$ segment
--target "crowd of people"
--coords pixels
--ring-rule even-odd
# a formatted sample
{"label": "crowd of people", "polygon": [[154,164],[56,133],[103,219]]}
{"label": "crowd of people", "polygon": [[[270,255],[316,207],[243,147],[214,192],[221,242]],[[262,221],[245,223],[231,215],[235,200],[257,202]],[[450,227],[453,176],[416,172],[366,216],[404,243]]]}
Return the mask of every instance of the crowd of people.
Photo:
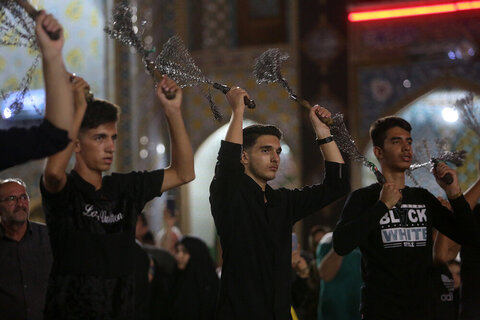
{"label": "crowd of people", "polygon": [[[171,320],[236,319],[319,319],[480,319],[478,286],[480,282],[475,269],[479,261],[478,199],[480,195],[480,181],[463,194],[455,171],[442,162],[432,172],[448,200],[438,199],[425,189],[405,186],[405,174],[413,158],[411,125],[403,119],[392,116],[379,119],[372,124],[370,131],[374,152],[386,180],[351,192],[334,230],[317,226],[311,230],[308,252],[292,241],[293,224],[348,194],[350,187],[345,162],[325,120],[332,116],[328,110],[317,105],[310,109],[309,118],[323,157],[325,172],[323,183],[292,190],[271,188],[268,182],[275,178],[280,162],[282,131],[274,125],[256,124],[243,128],[246,91],[236,86],[225,95],[233,113],[225,138],[221,143],[210,191],[211,210],[222,249],[222,270],[219,278],[209,247],[199,238],[182,234],[175,224],[176,212],[164,211],[164,229],[156,235],[151,232],[143,208],[148,201],[195,179],[192,146],[182,117],[182,90],[169,77],[163,77],[155,90],[167,120],[171,143],[171,160],[168,167],[150,171],[106,174],[114,159],[119,108],[111,102],[97,99],[87,100],[85,94],[90,88],[86,80],[67,72],[62,58],[63,28],[52,15],[41,12],[36,19],[36,32],[42,56],[46,95],[46,112],[44,122],[38,127],[0,131],[0,170],[34,159],[47,157],[43,174],[39,180],[46,225],[29,221],[30,201],[25,183],[17,176],[0,181],[0,319],[167,319]],[[47,34],[59,31],[60,38],[52,41]],[[75,158],[73,170],[66,172],[71,156]],[[454,181],[447,183],[443,178],[450,174]],[[167,92],[175,92],[175,98],[167,97]],[[461,252],[461,269],[456,257]]]}

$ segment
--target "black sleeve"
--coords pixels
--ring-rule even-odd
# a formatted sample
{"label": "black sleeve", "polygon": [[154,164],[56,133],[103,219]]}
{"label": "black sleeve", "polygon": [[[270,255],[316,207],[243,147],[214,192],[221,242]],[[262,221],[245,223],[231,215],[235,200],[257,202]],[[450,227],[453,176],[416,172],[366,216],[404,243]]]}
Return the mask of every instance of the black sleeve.
{"label": "black sleeve", "polygon": [[67,214],[74,200],[72,198],[72,178],[70,174],[67,174],[67,180],[64,188],[57,193],[51,193],[47,191],[43,183],[43,174],[40,178],[40,190],[42,198],[42,206],[46,222],[48,226],[50,239],[53,246],[63,241],[61,233],[53,232],[51,230],[66,230],[65,227],[67,225],[70,218]]}
{"label": "black sleeve", "polygon": [[308,186],[301,189],[291,190],[290,195],[294,204],[295,210],[293,214],[293,223],[317,211],[348,193],[350,188],[348,176],[346,173],[345,165],[340,163],[325,161],[325,178],[323,183],[318,185]]}
{"label": "black sleeve", "polygon": [[216,167],[215,168],[215,174],[210,186],[210,198],[211,210],[217,229],[222,229],[224,215],[228,213],[228,206],[232,203],[232,199],[235,195],[240,185],[241,180],[244,173],[244,166],[240,163],[242,146],[241,145],[225,141],[221,141],[221,146],[218,154]]}
{"label": "black sleeve", "polygon": [[469,205],[463,195],[456,199],[449,201],[451,205],[453,212],[444,207],[430,192],[424,190],[428,205],[431,206],[433,220],[432,225],[442,233],[459,244],[465,245],[480,246],[479,234],[476,221]]}
{"label": "black sleeve", "polygon": [[378,200],[379,196],[379,192],[370,192],[374,190],[360,189],[350,194],[347,200],[339,220],[333,233],[333,246],[336,253],[343,256],[348,254],[366,240],[371,230],[377,226],[379,221],[384,214],[388,212],[388,207],[382,202]]}
{"label": "black sleeve", "polygon": [[139,208],[143,208],[147,202],[162,195],[161,189],[163,184],[164,174],[164,169],[157,169],[159,170],[136,172],[132,172],[125,174],[112,173],[112,180],[107,183],[114,188],[121,188],[120,194],[126,197],[129,197],[138,203]]}
{"label": "black sleeve", "polygon": [[8,130],[0,130],[0,146],[2,155],[0,158],[0,170],[6,169],[13,166],[23,163],[29,160],[38,159],[54,154],[64,149],[70,141],[68,137],[68,132],[52,125],[46,118],[41,125],[28,128],[12,128]]}

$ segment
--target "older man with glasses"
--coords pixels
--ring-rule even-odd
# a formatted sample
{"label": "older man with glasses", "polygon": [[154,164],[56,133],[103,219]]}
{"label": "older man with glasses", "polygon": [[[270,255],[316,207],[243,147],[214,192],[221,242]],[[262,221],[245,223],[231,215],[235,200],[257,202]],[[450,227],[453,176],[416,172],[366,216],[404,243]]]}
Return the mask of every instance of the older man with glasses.
{"label": "older man with glasses", "polygon": [[26,185],[22,180],[15,178],[0,180],[0,314],[0,319],[27,319],[32,320],[43,319],[43,312],[48,278],[52,263],[52,257],[46,225],[29,221],[29,197],[26,190]]}

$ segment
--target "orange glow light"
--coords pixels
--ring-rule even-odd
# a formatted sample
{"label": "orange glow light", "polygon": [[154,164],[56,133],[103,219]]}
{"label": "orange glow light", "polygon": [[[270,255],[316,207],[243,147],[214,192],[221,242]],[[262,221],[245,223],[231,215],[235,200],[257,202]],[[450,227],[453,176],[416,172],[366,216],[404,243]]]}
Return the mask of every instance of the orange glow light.
{"label": "orange glow light", "polygon": [[414,6],[398,8],[376,10],[352,12],[348,14],[348,21],[353,22],[387,19],[435,14],[446,13],[470,10],[480,9],[480,1],[464,1],[460,2],[454,2],[430,5]]}

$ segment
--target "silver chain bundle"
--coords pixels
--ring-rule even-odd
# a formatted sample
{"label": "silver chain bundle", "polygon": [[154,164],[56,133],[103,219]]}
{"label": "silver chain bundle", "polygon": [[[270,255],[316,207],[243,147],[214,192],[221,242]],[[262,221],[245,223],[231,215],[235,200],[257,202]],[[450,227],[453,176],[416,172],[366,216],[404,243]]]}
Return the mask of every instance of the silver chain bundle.
{"label": "silver chain bundle", "polygon": [[214,101],[209,85],[213,85],[216,84],[205,76],[197,65],[180,37],[176,35],[168,39],[166,43],[163,46],[162,50],[155,60],[155,65],[160,72],[167,75],[177,83],[181,87],[199,87],[201,92],[209,103],[210,108],[215,120],[220,121],[224,118],[223,117]]}
{"label": "silver chain bundle", "polygon": [[[149,58],[150,54],[154,52],[156,48],[147,49],[142,39],[143,30],[136,30],[132,21],[133,16],[131,8],[125,4],[120,4],[114,9],[113,16],[109,24],[103,29],[110,37],[119,41],[124,44],[134,48],[141,56],[147,70],[154,79],[156,84],[160,81],[163,73],[176,82],[182,88],[188,86],[198,86],[202,84],[213,84],[213,82],[207,79],[196,65],[182,41],[178,36],[171,37],[164,45],[162,52],[155,58]],[[209,102],[211,110],[217,122],[221,120],[222,116],[214,102],[209,88],[201,88],[202,94],[206,97]],[[166,93],[167,98],[174,98],[174,93]],[[142,21],[143,27],[146,21]]]}
{"label": "silver chain bundle", "polygon": [[[280,52],[279,48],[270,48],[261,54],[255,61],[253,71],[257,84],[266,83],[279,83],[287,90],[290,99],[298,102],[305,107],[310,107],[309,103],[302,99],[298,98],[291,88],[281,72],[281,64],[289,58],[288,54]],[[331,116],[332,122],[328,124],[335,141],[341,151],[348,155],[352,161],[360,162],[374,173],[379,183],[385,183],[385,179],[378,169],[375,164],[367,160],[360,152],[356,146],[354,141],[347,129],[341,113],[336,113]]]}
{"label": "silver chain bundle", "polygon": [[[16,1],[8,0],[1,0],[0,5],[0,45],[6,46],[23,47],[37,53],[31,65],[17,87],[10,92],[6,92],[0,89],[0,95],[1,99],[5,100],[13,94],[16,95],[13,103],[8,108],[12,114],[18,114],[23,108],[23,103],[25,96],[28,91],[35,71],[40,61],[40,54],[35,33],[35,22],[25,10],[25,9],[18,5]],[[42,112],[34,106],[37,113],[42,114]]]}
{"label": "silver chain bundle", "polygon": [[475,110],[474,101],[474,97],[473,93],[469,93],[465,98],[457,100],[454,105],[459,112],[465,125],[466,125],[480,137],[480,124],[476,114],[479,110]]}

